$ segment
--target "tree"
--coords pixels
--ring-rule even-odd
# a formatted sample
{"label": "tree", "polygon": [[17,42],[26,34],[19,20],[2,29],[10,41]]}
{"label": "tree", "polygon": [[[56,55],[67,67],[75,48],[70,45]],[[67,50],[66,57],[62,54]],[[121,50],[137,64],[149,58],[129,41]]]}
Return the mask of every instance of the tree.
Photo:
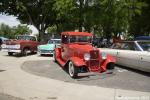
{"label": "tree", "polygon": [[143,0],[145,1],[144,5],[145,5],[142,9],[141,14],[139,15],[135,14],[137,15],[133,16],[133,20],[131,22],[131,26],[129,31],[134,35],[134,37],[142,35],[150,35],[150,23],[149,25],[150,21],[149,19],[150,17],[150,1],[148,0]]}
{"label": "tree", "polygon": [[23,1],[17,0],[3,0],[1,4],[2,12],[6,14],[17,16],[17,17],[21,22],[22,23],[30,24],[34,25],[38,30],[39,32],[39,36],[40,38],[38,39],[42,39],[43,35],[44,34],[47,27],[52,25],[54,24],[56,20],[54,19],[56,18],[54,10],[52,9],[53,7],[53,5],[55,1],[53,0],[21,0]]}
{"label": "tree", "polygon": [[28,25],[19,25],[16,27],[17,26],[12,27],[13,34],[14,32],[15,34],[16,35],[20,35],[31,34],[32,30],[28,29],[30,28],[26,26]]}
{"label": "tree", "polygon": [[9,26],[2,23],[0,26],[0,36],[3,36],[11,39],[15,38],[16,34],[17,35],[30,34],[31,32],[31,30],[26,26],[28,25],[20,25],[13,27],[9,27]]}
{"label": "tree", "polygon": [[14,38],[12,34],[11,35],[12,31],[11,28],[9,26],[2,23],[0,26],[0,36],[3,36],[9,38]]}

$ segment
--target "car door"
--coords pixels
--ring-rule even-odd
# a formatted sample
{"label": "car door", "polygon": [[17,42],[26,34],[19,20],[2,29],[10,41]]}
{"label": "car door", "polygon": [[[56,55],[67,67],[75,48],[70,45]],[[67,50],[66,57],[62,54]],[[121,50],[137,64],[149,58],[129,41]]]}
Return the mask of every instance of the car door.
{"label": "car door", "polygon": [[139,64],[140,57],[139,52],[141,51],[135,51],[136,47],[135,49],[136,45],[133,43],[125,43],[121,49],[122,50],[118,50],[117,53],[117,63],[123,66],[125,66],[133,68],[138,68],[140,63]]}
{"label": "car door", "polygon": [[144,51],[142,51],[139,53],[140,57],[140,70],[147,71],[145,72],[150,72],[150,52]]}
{"label": "car door", "polygon": [[61,56],[64,61],[67,61],[68,59],[68,53],[69,55],[68,51],[69,37],[68,35],[62,35],[62,39],[61,52]]}

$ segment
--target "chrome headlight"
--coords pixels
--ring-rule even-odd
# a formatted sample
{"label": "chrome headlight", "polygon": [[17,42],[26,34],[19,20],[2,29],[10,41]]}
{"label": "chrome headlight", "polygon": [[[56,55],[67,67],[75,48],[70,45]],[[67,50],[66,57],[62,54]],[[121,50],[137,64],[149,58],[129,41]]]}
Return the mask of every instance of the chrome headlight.
{"label": "chrome headlight", "polygon": [[105,53],[101,53],[101,56],[103,60],[107,58],[107,54]]}
{"label": "chrome headlight", "polygon": [[6,48],[6,44],[2,44],[1,46],[2,48]]}
{"label": "chrome headlight", "polygon": [[84,60],[88,61],[89,59],[90,61],[90,54],[89,53],[85,53],[84,56]]}

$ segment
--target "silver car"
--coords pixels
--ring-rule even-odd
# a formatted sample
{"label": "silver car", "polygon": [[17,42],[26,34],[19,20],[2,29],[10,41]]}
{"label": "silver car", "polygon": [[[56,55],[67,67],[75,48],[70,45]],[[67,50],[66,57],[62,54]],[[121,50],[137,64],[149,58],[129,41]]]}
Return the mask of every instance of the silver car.
{"label": "silver car", "polygon": [[136,69],[141,70],[146,72],[150,72],[150,41],[142,41],[138,40],[140,41],[123,41],[119,43],[113,44],[111,48],[110,49],[106,48],[101,48],[100,51],[104,53],[107,53],[115,57],[116,57],[116,61],[118,62],[115,62],[119,65],[125,66]]}

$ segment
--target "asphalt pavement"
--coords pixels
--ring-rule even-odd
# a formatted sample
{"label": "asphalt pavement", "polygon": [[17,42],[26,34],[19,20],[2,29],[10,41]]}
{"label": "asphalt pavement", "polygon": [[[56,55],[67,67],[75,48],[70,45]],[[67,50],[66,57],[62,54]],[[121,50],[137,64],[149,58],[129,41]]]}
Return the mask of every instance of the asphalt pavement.
{"label": "asphalt pavement", "polygon": [[62,69],[59,64],[58,64],[52,60],[44,60],[42,61],[26,61],[21,67],[23,70],[29,73],[34,74],[40,76],[46,77],[52,79],[60,80],[61,81],[73,83],[87,85],[92,86],[96,86],[103,87],[120,89],[133,90],[146,92],[150,92],[150,74],[135,70],[124,68],[125,67],[116,66],[114,70],[102,73],[95,73],[91,75],[86,75],[83,77],[79,77],[76,79],[72,79],[65,70]]}
{"label": "asphalt pavement", "polygon": [[8,56],[6,52],[1,52],[0,50],[0,100],[49,100],[53,99],[58,100],[150,100],[150,88],[148,84],[150,84],[150,79],[148,74],[139,72],[134,70],[126,69],[118,67],[113,72],[106,72],[102,74],[91,75],[89,76],[81,77],[77,79],[73,79],[63,70],[61,68],[58,64],[53,62],[53,58],[51,57],[42,57],[35,54],[36,55],[30,55],[25,57],[9,56]]}

